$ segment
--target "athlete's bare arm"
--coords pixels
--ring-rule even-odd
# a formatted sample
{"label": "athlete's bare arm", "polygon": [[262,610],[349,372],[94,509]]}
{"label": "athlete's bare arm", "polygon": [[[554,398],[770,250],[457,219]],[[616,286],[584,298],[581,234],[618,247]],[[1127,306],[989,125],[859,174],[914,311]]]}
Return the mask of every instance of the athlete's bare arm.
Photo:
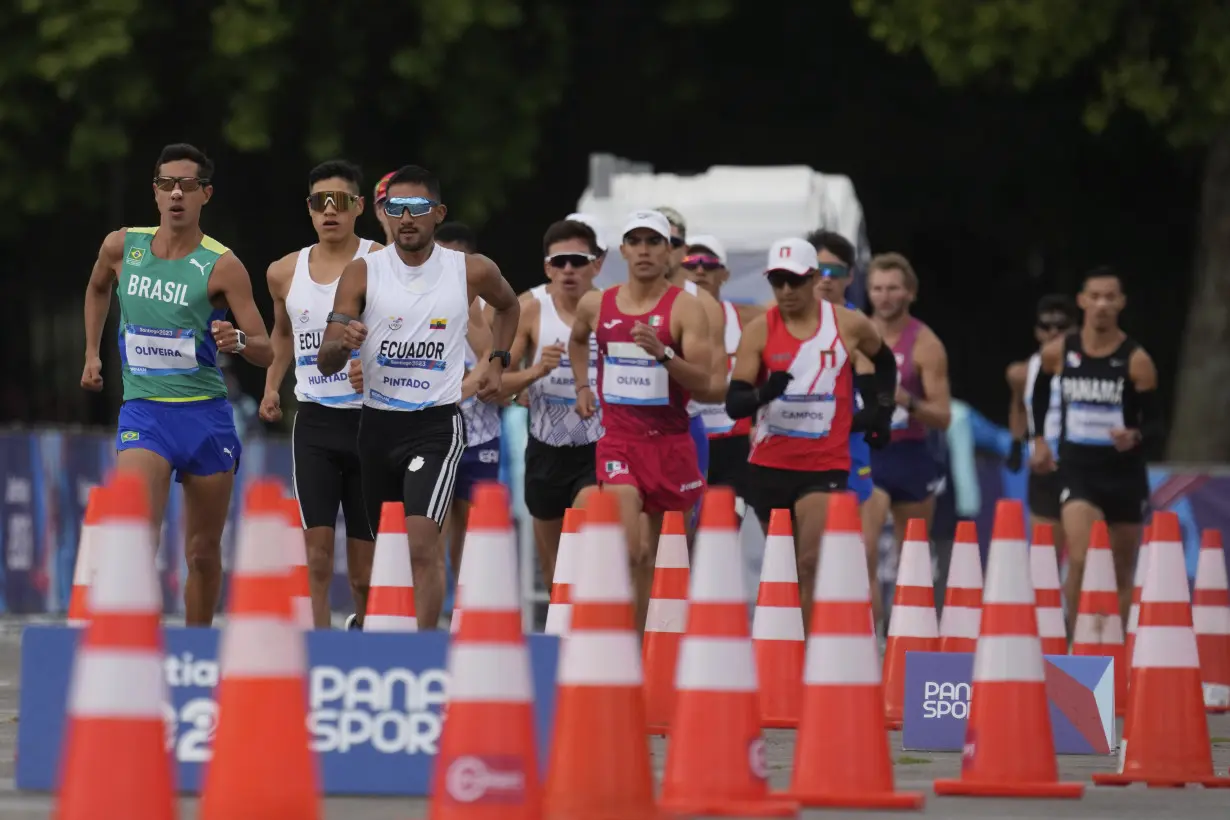
{"label": "athlete's bare arm", "polygon": [[245,346],[242,351],[235,351],[233,342],[230,337],[234,332],[227,322],[217,322],[211,330],[221,352],[236,352],[251,364],[261,367],[269,367],[273,360],[273,349],[264,321],[254,301],[250,275],[245,267],[233,251],[223,254],[215,263],[209,277],[210,300],[220,297],[230,310],[238,327],[246,336]]}
{"label": "athlete's bare arm", "polygon": [[476,361],[474,368],[462,379],[461,393],[463,401],[476,394],[492,350],[492,335],[479,300],[475,299],[470,305],[467,329],[467,343],[475,353]]}
{"label": "athlete's bare arm", "polygon": [[915,364],[918,368],[925,396],[914,397],[912,415],[928,427],[946,431],[951,421],[951,399],[946,348],[933,332],[928,329],[921,332],[914,348]]}
{"label": "athlete's bare arm", "polygon": [[267,283],[273,304],[274,326],[270,338],[273,355],[273,359],[266,373],[265,393],[278,392],[291,362],[293,349],[291,323],[286,310],[285,302],[299,252],[295,251],[272,263],[267,270]]}
{"label": "athlete's bare arm", "polygon": [[85,357],[81,386],[89,391],[100,391],[103,386],[100,346],[119,266],[122,262],[126,229],[119,229],[108,234],[102,243],[87,284],[84,303],[84,325],[86,342]]}
{"label": "athlete's bare arm", "polygon": [[1048,342],[1040,351],[1040,372],[1052,375],[1057,375],[1061,372],[1064,347],[1065,343],[1065,337],[1060,336]]}
{"label": "athlete's bare arm", "polygon": [[767,322],[763,314],[744,326],[735,356],[735,361],[731,376],[732,381],[739,381],[755,385],[759,379],[762,367],[762,355],[767,339]]}
{"label": "athlete's bare arm", "polygon": [[346,365],[351,351],[359,348],[368,331],[360,320],[365,304],[368,268],[366,261],[360,258],[347,263],[339,279],[332,312],[334,320],[327,323],[317,358],[318,368],[323,375],[329,376],[341,371]]}
{"label": "athlete's bare arm", "polygon": [[[702,301],[685,292],[680,294],[672,305],[670,318],[671,336],[679,341],[683,352],[666,361],[664,366],[671,377],[691,393],[696,400],[704,402],[721,402],[725,400],[726,386],[724,358],[723,354],[723,376],[720,383],[714,378],[713,338],[708,315]],[[658,359],[665,354],[665,347],[654,330],[638,322],[632,329],[633,339],[642,350]]]}
{"label": "athlete's bare arm", "polygon": [[767,309],[765,305],[743,304],[736,304],[735,309],[740,321],[740,326],[745,328],[752,320],[764,314]]}
{"label": "athlete's bare arm", "polygon": [[872,321],[860,311],[851,310],[841,305],[833,304],[834,313],[838,323],[839,332],[845,342],[854,342],[846,346],[853,353],[860,353],[866,356],[869,361],[880,355],[883,347],[883,338]]}
{"label": "athlete's bare arm", "polygon": [[595,326],[601,306],[602,291],[591,291],[583,296],[578,303],[567,349],[573,374],[577,398],[576,411],[581,419],[589,419],[596,410],[596,397],[590,387],[588,369],[590,338]]}
{"label": "athlete's bare arm", "polygon": [[1010,389],[1011,394],[1008,418],[1008,428],[1015,441],[1024,438],[1028,430],[1027,417],[1029,410],[1024,404],[1024,394],[1028,371],[1028,362],[1014,362],[1007,367],[1005,377]]}
{"label": "athlete's bare arm", "polygon": [[[554,356],[554,362],[548,361],[545,349],[543,360],[533,365],[528,364],[534,360],[537,346],[537,333],[541,308],[541,302],[536,299],[523,303],[517,333],[510,351],[513,370],[506,373],[502,381],[501,390],[502,398],[521,393],[532,383],[546,376],[559,362],[560,356]],[[557,343],[561,351],[567,340],[551,340]]]}
{"label": "athlete's bare arm", "polygon": [[[706,391],[697,391],[696,399],[700,401],[723,401],[725,396],[728,372],[724,336],[725,312],[722,304],[705,290],[699,288],[695,297],[704,311],[709,332],[710,354],[712,361],[712,370],[710,376],[710,382]],[[693,354],[689,351],[689,359],[699,362]]]}
{"label": "athlete's bare arm", "polygon": [[471,254],[466,256],[466,268],[470,303],[480,296],[493,310],[490,326],[492,337],[493,350],[508,351],[514,339],[520,315],[520,304],[516,294],[493,261],[480,254]]}

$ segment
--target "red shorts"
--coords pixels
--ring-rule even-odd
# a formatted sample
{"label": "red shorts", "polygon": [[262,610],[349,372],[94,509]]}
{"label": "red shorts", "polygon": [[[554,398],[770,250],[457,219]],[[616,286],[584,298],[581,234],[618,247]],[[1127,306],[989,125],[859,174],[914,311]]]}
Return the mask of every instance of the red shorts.
{"label": "red shorts", "polygon": [[669,511],[689,512],[703,496],[706,484],[700,471],[694,442],[688,433],[639,439],[614,437],[608,432],[596,444],[596,471],[599,484],[628,485],[636,487],[640,493],[645,513],[659,513]]}

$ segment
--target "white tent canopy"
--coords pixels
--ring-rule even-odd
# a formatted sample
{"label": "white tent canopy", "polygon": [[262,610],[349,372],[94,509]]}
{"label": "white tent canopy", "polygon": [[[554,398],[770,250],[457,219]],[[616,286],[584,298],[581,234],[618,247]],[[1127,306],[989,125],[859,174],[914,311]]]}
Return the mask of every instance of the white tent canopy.
{"label": "white tent canopy", "polygon": [[619,232],[626,216],[635,209],[671,206],[685,217],[688,235],[712,234],[725,244],[731,277],[723,296],[734,301],[766,301],[772,296],[761,275],[769,246],[779,238],[803,236],[821,226],[838,232],[856,245],[860,273],[869,258],[862,208],[849,177],[821,173],[805,166],[748,167],[714,166],[698,175],[655,174],[648,164],[631,162],[606,154],[591,155],[589,185],[578,201],[577,211],[593,217],[610,249],[597,285],[605,287],[626,279],[626,268],[618,252]]}

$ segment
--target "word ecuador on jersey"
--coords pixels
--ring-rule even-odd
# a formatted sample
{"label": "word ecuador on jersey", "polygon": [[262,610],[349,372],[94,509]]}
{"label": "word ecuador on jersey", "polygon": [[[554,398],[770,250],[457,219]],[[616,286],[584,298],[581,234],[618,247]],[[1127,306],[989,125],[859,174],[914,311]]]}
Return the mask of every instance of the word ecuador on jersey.
{"label": "word ecuador on jersey", "polygon": [[[1058,754],[1111,754],[1115,745],[1114,659],[1101,656],[1048,656],[1043,657],[1046,690],[1055,748]],[[907,652],[902,737],[903,750],[959,751],[964,747],[975,654]]]}
{"label": "word ecuador on jersey", "polygon": [[[309,732],[319,760],[325,794],[426,796],[448,696],[447,632],[369,633],[320,630],[307,632]],[[79,630],[70,627],[30,626],[23,634],[16,784],[19,789],[46,791],[55,788],[66,721],[66,706]],[[177,760],[177,785],[182,792],[198,792],[205,763],[209,760],[218,711],[213,692],[218,679],[219,630],[199,628],[167,628],[165,669],[169,699],[164,707],[167,719],[167,741]],[[559,640],[556,636],[529,635],[540,765],[546,764],[554,714]]]}

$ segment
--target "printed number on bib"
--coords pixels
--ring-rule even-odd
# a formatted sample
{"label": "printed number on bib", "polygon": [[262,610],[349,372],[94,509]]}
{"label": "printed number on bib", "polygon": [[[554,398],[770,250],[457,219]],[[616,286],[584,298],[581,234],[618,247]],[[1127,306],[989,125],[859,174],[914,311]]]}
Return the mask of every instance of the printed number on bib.
{"label": "printed number on bib", "polygon": [[669,375],[664,366],[658,364],[654,358],[635,344],[626,342],[610,342],[608,346],[604,364],[603,393],[606,403],[648,406],[662,406],[669,404]]}
{"label": "printed number on bib", "polygon": [[196,335],[192,329],[168,329],[129,324],[124,328],[125,356],[129,371],[132,375],[155,376],[169,376],[195,373],[198,368],[196,356]]}

